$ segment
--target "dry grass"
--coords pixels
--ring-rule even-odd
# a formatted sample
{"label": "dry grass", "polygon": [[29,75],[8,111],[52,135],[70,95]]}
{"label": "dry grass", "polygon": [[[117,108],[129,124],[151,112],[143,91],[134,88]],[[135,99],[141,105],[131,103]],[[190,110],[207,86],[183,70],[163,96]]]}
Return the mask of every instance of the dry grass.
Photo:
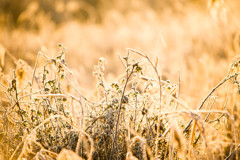
{"label": "dry grass", "polygon": [[[59,43],[60,51],[57,57],[50,58],[41,52],[38,53],[38,61],[33,69],[20,59],[7,84],[3,73],[1,81],[2,102],[1,109],[2,152],[5,159],[55,159],[60,152],[59,158],[69,156],[76,156],[72,152],[66,153],[68,151],[59,152],[64,148],[75,151],[77,155],[85,159],[135,159],[162,159],[166,158],[175,159],[202,159],[225,158],[238,149],[238,135],[239,123],[238,119],[239,93],[239,77],[240,63],[239,59],[232,63],[229,72],[223,80],[206,96],[197,110],[193,110],[184,103],[180,96],[180,80],[175,84],[162,80],[159,74],[157,58],[155,63],[145,54],[132,49],[127,50],[127,55],[120,58],[125,68],[125,76],[117,82],[105,82],[104,73],[106,60],[102,57],[94,67],[97,80],[97,94],[93,102],[80,93],[78,84],[74,76],[67,66],[64,58],[67,51],[63,45]],[[145,77],[151,68],[156,73],[151,77]],[[39,67],[38,62],[41,58],[45,59],[45,64]],[[213,96],[219,92],[227,96]],[[136,59],[132,58],[133,53],[140,57]],[[236,159],[239,155],[235,153]],[[221,104],[221,99],[225,99]]]}
{"label": "dry grass", "polygon": [[[0,159],[128,159],[239,159],[240,99],[240,59],[236,57],[240,53],[239,46],[239,27],[237,19],[240,14],[237,8],[239,2],[218,0],[206,2],[184,0],[180,2],[141,1],[104,1],[100,0],[90,1],[54,1],[53,5],[43,1],[30,1],[26,0],[19,6],[19,10],[14,9],[15,0],[11,1],[12,7],[7,7],[7,1],[3,0],[0,13],[0,64],[2,68],[0,78]],[[68,49],[62,44],[55,46],[60,41],[64,42]],[[95,81],[92,76],[92,65]],[[117,51],[119,56],[113,56]]]}

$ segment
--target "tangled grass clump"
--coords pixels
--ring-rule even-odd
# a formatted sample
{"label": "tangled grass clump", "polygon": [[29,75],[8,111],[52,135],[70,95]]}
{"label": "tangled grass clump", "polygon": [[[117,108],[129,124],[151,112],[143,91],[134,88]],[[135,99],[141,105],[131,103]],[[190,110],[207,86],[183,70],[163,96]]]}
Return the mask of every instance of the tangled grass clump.
{"label": "tangled grass clump", "polygon": [[[231,66],[229,73],[217,86],[213,88],[201,103],[197,111],[192,109],[180,98],[180,79],[175,83],[168,80],[162,80],[158,64],[158,57],[153,61],[147,55],[132,49],[128,49],[127,55],[123,57],[119,55],[120,60],[125,68],[125,72],[122,77],[114,82],[105,82],[104,73],[106,62],[105,58],[100,58],[94,68],[94,75],[97,80],[97,96],[88,98],[81,93],[77,80],[65,61],[67,50],[63,45],[59,44],[60,51],[55,58],[50,58],[43,52],[39,52],[36,63],[33,69],[22,60],[18,60],[16,69],[9,76],[1,73],[0,138],[2,159],[75,159],[110,159],[179,159],[224,159],[228,157],[238,157],[238,132],[240,128],[239,117],[239,97],[240,91],[239,87],[240,63],[238,59]],[[39,58],[45,59],[44,64],[39,64]],[[225,84],[228,90],[222,89]],[[221,95],[217,97],[213,94]]]}

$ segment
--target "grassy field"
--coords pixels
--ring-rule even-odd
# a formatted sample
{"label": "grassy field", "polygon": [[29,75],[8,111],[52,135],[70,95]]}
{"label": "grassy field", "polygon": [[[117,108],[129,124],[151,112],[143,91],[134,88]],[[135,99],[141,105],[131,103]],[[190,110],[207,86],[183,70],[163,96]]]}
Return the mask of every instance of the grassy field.
{"label": "grassy field", "polygon": [[16,0],[0,0],[0,159],[70,160],[87,159],[124,159],[128,160],[147,159],[239,159],[240,101],[240,37],[239,10],[240,2],[223,0],[201,1],[195,0],[167,1],[89,0],[78,1],[74,0],[54,0],[50,2],[46,0],[37,1],[23,0],[21,4]]}

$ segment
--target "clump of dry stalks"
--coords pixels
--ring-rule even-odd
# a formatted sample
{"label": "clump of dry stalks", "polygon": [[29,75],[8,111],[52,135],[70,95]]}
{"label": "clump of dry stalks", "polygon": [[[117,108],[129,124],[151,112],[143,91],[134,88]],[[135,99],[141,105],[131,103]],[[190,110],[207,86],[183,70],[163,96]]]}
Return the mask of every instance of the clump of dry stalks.
{"label": "clump of dry stalks", "polygon": [[[123,57],[119,55],[121,61],[125,69],[125,73],[115,82],[106,82],[104,78],[104,71],[106,62],[105,58],[100,58],[94,69],[94,74],[97,79],[97,96],[92,98],[82,95],[76,79],[65,62],[65,55],[67,50],[63,45],[59,44],[60,51],[56,58],[49,58],[43,51],[39,52],[36,63],[33,69],[23,61],[19,60],[16,69],[8,76],[1,73],[0,137],[1,159],[56,159],[60,160],[67,159],[125,159],[129,160],[138,159],[213,159],[238,158],[238,131],[240,127],[239,119],[240,97],[240,60],[236,60],[232,65],[228,74],[204,99],[197,110],[193,110],[182,101],[180,93],[180,79],[175,83],[162,80],[158,66],[158,57],[153,61],[147,55],[132,49],[127,49],[127,55]],[[44,64],[38,64],[40,59],[45,59]]]}

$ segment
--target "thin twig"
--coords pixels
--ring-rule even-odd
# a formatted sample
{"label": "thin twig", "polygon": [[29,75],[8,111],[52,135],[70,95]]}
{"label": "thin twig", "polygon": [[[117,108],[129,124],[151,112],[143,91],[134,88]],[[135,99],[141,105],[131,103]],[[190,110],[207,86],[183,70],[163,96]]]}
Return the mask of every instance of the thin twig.
{"label": "thin twig", "polygon": [[[31,85],[30,94],[32,93],[33,85],[34,80],[35,78],[35,74],[38,63],[39,59],[39,55],[41,55],[40,52],[38,52],[37,57],[37,58],[34,68],[33,72]],[[30,98],[31,98],[31,97],[30,96]]]}
{"label": "thin twig", "polygon": [[157,76],[159,85],[159,110],[158,114],[157,129],[157,135],[155,145],[155,156],[157,156],[158,152],[158,138],[160,130],[160,117],[161,111],[162,95],[162,91],[161,76],[158,71],[156,66],[158,65],[154,65],[150,58],[147,55],[140,52],[136,50],[129,48],[126,49],[128,50],[138,54],[139,55],[147,59],[150,64],[154,70]]}
{"label": "thin twig", "polygon": [[[213,92],[227,81],[234,77],[238,76],[240,73],[237,73],[228,77],[225,77],[217,86],[213,88],[210,92],[204,99],[198,109],[200,110],[203,106],[207,99],[211,96]],[[192,119],[188,124],[183,131],[183,132],[187,132],[189,129],[191,125],[192,121]]]}
{"label": "thin twig", "polygon": [[225,160],[229,160],[233,157],[231,156],[234,156],[240,146],[239,144],[236,148]]}
{"label": "thin twig", "polygon": [[114,152],[115,148],[115,144],[117,140],[118,126],[120,118],[120,114],[123,102],[125,91],[129,80],[133,72],[134,68],[133,66],[132,70],[128,76],[127,74],[126,80],[122,94],[120,101],[120,102],[118,110],[118,114],[117,121],[116,125],[115,134],[112,146],[112,151],[110,157],[110,159],[112,159]]}

